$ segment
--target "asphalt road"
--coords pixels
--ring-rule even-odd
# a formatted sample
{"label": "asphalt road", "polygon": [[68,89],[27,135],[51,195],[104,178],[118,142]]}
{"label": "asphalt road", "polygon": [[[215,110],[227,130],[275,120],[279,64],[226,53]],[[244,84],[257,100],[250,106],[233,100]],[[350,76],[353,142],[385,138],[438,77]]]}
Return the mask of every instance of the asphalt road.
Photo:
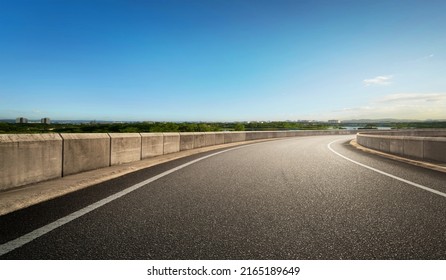
{"label": "asphalt road", "polygon": [[[184,166],[192,161],[216,152],[196,155],[143,170],[34,206],[0,217],[0,246],[3,251],[0,259],[446,259],[446,197],[441,195],[446,193],[446,174],[386,159],[353,149],[348,143],[353,136],[318,136],[287,139],[244,146],[215,155]],[[165,176],[137,187],[127,194],[119,193],[140,182],[160,174]],[[116,199],[93,204],[116,193]],[[408,181],[389,177],[386,173]],[[162,173],[180,167],[169,174]]]}

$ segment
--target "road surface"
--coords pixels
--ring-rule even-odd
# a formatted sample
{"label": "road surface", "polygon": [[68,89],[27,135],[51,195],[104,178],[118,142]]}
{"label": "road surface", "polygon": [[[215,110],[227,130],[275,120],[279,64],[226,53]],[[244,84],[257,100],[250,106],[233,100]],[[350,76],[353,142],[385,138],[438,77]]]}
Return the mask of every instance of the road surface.
{"label": "road surface", "polygon": [[192,156],[143,170],[34,206],[0,217],[0,259],[446,259],[446,174],[386,159],[356,150],[348,144],[354,136],[316,136],[286,139],[249,145]]}

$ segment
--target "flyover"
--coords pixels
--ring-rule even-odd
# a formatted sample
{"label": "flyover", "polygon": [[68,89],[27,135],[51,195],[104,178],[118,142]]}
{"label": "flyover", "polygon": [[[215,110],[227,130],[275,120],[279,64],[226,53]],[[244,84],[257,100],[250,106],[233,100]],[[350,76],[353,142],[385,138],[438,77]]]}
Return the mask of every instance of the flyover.
{"label": "flyover", "polygon": [[205,152],[167,162],[147,168],[0,217],[0,254],[2,259],[444,259],[446,248],[444,236],[446,229],[446,174],[387,159],[359,151],[350,145],[353,135],[326,135],[321,136],[295,137]]}

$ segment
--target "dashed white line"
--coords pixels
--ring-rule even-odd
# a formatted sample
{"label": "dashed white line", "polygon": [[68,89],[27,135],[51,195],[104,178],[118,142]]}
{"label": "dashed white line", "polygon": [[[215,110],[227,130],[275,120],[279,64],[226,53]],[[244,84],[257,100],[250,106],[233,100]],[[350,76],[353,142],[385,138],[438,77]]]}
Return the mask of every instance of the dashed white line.
{"label": "dashed white line", "polygon": [[402,178],[385,172],[353,160],[335,151],[331,146],[334,143],[342,140],[336,140],[331,142],[327,145],[327,146],[330,151],[343,158],[362,167],[363,167],[378,173],[389,177],[408,184],[424,190],[441,196],[446,197],[446,193],[441,192],[437,190],[427,187],[422,185]]}

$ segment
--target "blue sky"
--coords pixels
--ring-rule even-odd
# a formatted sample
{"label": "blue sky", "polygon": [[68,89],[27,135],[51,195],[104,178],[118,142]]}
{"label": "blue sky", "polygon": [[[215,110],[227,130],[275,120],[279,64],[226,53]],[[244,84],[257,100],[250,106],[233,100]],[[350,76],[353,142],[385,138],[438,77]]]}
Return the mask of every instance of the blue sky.
{"label": "blue sky", "polygon": [[127,120],[136,121],[225,121],[378,118],[446,119],[446,1],[418,0],[356,1],[316,0],[311,1],[185,0],[181,1],[99,0],[0,0],[0,118],[15,118],[21,116],[31,119],[46,117],[53,119]]}

